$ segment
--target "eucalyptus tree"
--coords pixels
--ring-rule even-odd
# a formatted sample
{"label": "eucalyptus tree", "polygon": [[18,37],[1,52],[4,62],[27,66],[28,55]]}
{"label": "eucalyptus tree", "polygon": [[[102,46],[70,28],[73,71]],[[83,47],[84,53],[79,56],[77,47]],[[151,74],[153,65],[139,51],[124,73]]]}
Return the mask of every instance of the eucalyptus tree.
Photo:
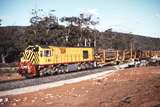
{"label": "eucalyptus tree", "polygon": [[73,16],[71,17],[64,17],[60,18],[60,21],[64,23],[65,21],[67,24],[68,28],[66,29],[68,29],[66,34],[65,37],[65,41],[68,42],[68,38],[72,36],[70,35],[71,31],[72,27],[73,29],[73,25],[74,27],[76,23],[74,23],[78,21],[78,17]]}
{"label": "eucalyptus tree", "polygon": [[[99,23],[99,21],[93,20],[93,15],[89,14],[85,15],[87,14],[81,13],[80,15],[76,17],[77,16],[67,17],[63,17],[59,20],[61,20],[61,22],[66,22],[68,27],[68,31],[65,37],[66,37],[66,42],[68,42],[68,39],[72,30],[70,30],[74,27],[72,26],[77,26],[79,29],[79,34],[77,31],[78,36],[79,35],[77,43],[77,46],[83,46],[87,46],[87,41],[89,41],[91,40],[86,38],[88,38],[87,35],[83,35],[84,33],[82,32],[86,32],[87,29],[89,33],[90,31],[90,27],[91,25],[94,26]],[[84,45],[83,44],[84,42]]]}
{"label": "eucalyptus tree", "polygon": [[[78,24],[80,28],[84,28],[84,29],[90,31],[88,32],[92,32],[90,30],[92,29],[90,29],[92,25],[94,28],[94,30],[96,30],[95,27],[99,22],[99,17],[96,17],[95,19],[94,15],[93,15],[89,13],[85,14],[87,13],[81,13],[79,17]],[[80,44],[83,38],[85,42],[85,46],[87,46],[87,42],[90,42],[91,40],[92,39],[90,37],[86,35],[82,35],[83,29],[81,29],[80,30],[81,34],[80,32],[81,35],[79,39]],[[96,36],[94,32],[94,36],[92,38],[94,38],[94,41],[96,41]]]}
{"label": "eucalyptus tree", "polygon": [[55,10],[50,10],[46,15],[45,12],[43,9],[37,9],[39,10],[32,9],[32,17],[30,19],[31,26],[29,26],[26,30],[26,34],[28,34],[30,38],[29,37],[30,41],[29,39],[30,42],[27,44],[48,44],[47,39],[50,35],[49,33],[50,31],[58,26],[58,19],[54,14]]}

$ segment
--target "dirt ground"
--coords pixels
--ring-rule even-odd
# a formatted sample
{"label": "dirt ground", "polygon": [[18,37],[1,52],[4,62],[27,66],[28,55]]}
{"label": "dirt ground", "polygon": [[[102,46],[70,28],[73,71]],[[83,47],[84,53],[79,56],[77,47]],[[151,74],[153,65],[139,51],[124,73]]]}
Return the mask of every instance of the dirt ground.
{"label": "dirt ground", "polygon": [[160,107],[160,66],[158,67],[152,67],[132,68],[128,69],[117,72],[112,74],[112,75],[105,77],[99,78],[92,80],[83,81],[78,83],[70,84],[66,84],[63,86],[36,92],[26,94],[11,96],[7,96],[0,98],[0,107],[54,107]]}
{"label": "dirt ground", "polygon": [[[7,64],[5,65],[0,63],[0,82],[8,81],[12,80],[16,80],[23,79],[22,76],[17,73],[17,68],[15,67],[11,67],[13,64],[11,65],[12,64]],[[8,65],[9,67],[7,67]]]}
{"label": "dirt ground", "polygon": [[0,73],[0,82],[6,81],[15,80],[24,79],[17,73]]}

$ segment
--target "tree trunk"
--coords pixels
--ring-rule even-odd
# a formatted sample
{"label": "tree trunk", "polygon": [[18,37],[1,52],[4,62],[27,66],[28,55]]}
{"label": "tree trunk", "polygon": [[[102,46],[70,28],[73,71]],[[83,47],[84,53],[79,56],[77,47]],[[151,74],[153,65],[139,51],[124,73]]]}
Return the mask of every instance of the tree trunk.
{"label": "tree trunk", "polygon": [[85,37],[85,48],[87,45],[87,39]]}
{"label": "tree trunk", "polygon": [[5,58],[6,58],[2,53],[1,55],[1,59],[3,64],[5,64],[6,63]]}
{"label": "tree trunk", "polygon": [[98,47],[97,46],[97,40],[95,35],[94,40],[94,48]]}
{"label": "tree trunk", "polygon": [[91,39],[89,38],[87,43],[90,48],[91,46]]}

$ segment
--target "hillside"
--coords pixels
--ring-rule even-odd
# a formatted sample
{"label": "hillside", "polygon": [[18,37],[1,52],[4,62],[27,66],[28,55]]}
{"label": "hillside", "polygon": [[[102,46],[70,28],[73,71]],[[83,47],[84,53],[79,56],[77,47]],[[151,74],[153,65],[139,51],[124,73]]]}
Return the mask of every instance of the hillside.
{"label": "hillside", "polygon": [[[48,30],[48,32],[45,28],[38,26],[14,26],[0,27],[0,41],[1,39],[0,46],[0,55],[6,56],[5,57],[7,62],[10,62],[17,61],[20,53],[26,46],[31,45],[37,44],[44,45],[68,46],[83,46],[101,48],[105,48],[126,49],[130,49],[132,43],[133,49],[140,50],[159,50],[160,48],[160,38],[154,38],[137,35],[130,34],[118,32],[113,32],[109,30],[107,30],[104,32],[100,32],[96,30],[90,29],[86,29],[80,28],[76,26],[70,26],[66,27],[61,25],[56,25]],[[68,30],[70,30],[69,34]]]}

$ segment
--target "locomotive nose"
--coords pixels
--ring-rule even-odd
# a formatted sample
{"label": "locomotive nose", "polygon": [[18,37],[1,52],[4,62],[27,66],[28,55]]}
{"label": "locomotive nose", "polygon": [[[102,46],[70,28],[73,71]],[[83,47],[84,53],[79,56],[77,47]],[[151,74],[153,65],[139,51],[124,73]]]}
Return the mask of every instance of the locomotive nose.
{"label": "locomotive nose", "polygon": [[27,62],[21,62],[18,64],[18,68],[17,72],[22,75],[26,72],[27,68],[27,67],[25,63]]}
{"label": "locomotive nose", "polygon": [[19,64],[19,68],[17,72],[23,76],[24,75],[29,74],[33,76],[37,75],[36,74],[36,69],[34,65],[29,61],[23,61],[25,62],[20,62]]}

